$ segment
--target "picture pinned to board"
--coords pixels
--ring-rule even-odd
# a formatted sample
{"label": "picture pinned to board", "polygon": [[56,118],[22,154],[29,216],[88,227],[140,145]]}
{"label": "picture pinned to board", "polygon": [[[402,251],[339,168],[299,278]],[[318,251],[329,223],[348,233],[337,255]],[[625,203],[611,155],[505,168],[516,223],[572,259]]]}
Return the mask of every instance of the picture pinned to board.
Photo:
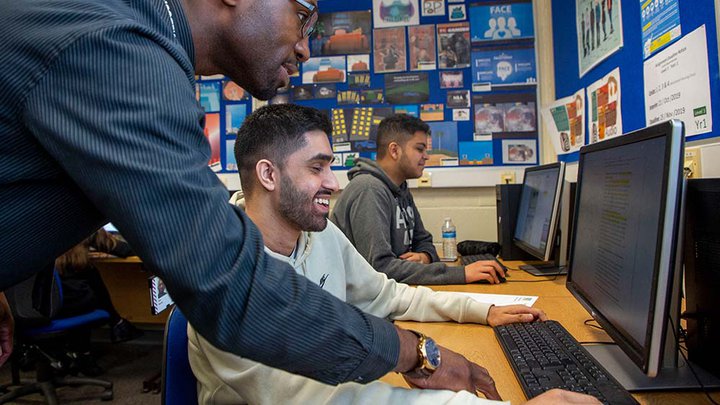
{"label": "picture pinned to board", "polygon": [[405,28],[400,27],[394,28],[374,29],[374,45],[373,49],[374,71],[376,74],[383,73],[400,72],[406,70],[406,53]]}
{"label": "picture pinned to board", "polygon": [[302,84],[327,83],[344,83],[346,80],[346,61],[345,56],[326,56],[310,58],[302,64]]}
{"label": "picture pinned to board", "polygon": [[581,77],[598,64],[623,47],[623,35],[621,9],[621,0],[598,1],[594,0],[576,0],[576,22],[579,75]]}
{"label": "picture pinned to board", "polygon": [[534,29],[532,1],[527,1],[474,3],[470,5],[470,14],[471,36],[473,43],[479,43],[491,41],[508,41],[530,39],[534,38]]}
{"label": "picture pinned to board", "polygon": [[537,139],[504,139],[501,141],[502,149],[502,164],[521,164],[523,165],[537,164]]}
{"label": "picture pinned to board", "polygon": [[458,131],[456,122],[430,122],[428,124],[431,130],[430,135],[428,138],[427,147],[428,160],[426,162],[426,166],[440,166],[447,165],[447,162],[458,158]]}
{"label": "picture pinned to board", "polygon": [[418,25],[421,13],[418,0],[373,0],[373,20],[375,28],[379,28]]}
{"label": "picture pinned to board", "polygon": [[464,88],[464,75],[462,70],[449,70],[447,71],[440,71],[439,73],[440,89],[455,89]]}
{"label": "picture pinned to board", "polygon": [[227,101],[243,101],[249,99],[249,93],[242,88],[234,82],[230,80],[225,80],[227,81],[223,81],[222,87],[222,91],[223,99]]}
{"label": "picture pinned to board", "polygon": [[470,46],[470,26],[468,22],[452,22],[454,23],[437,24],[438,67],[441,69],[458,68],[465,68],[470,66],[471,51]]}
{"label": "picture pinned to board", "polygon": [[370,62],[370,54],[363,54],[361,55],[347,55],[347,69],[348,73],[369,72]]}
{"label": "picture pinned to board", "polygon": [[420,119],[427,122],[434,121],[444,121],[444,104],[439,104],[433,103],[431,104],[424,104],[420,105]]}
{"label": "picture pinned to board", "polygon": [[410,71],[429,70],[433,70],[437,69],[436,56],[435,25],[431,24],[429,25],[421,25],[408,27]]}
{"label": "picture pinned to board", "polygon": [[429,101],[430,93],[428,78],[428,73],[424,72],[417,73],[406,73],[385,75],[385,97],[387,102],[391,104],[419,104]]}
{"label": "picture pinned to board", "polygon": [[584,88],[571,95],[557,100],[542,110],[544,119],[548,124],[545,126],[547,130],[546,136],[550,136],[557,155],[566,154],[577,151],[585,144],[585,106],[586,104]]}
{"label": "picture pinned to board", "polygon": [[366,11],[356,11],[325,13],[320,13],[314,31],[310,37],[310,44],[311,56],[343,55],[352,54],[369,54],[372,41],[372,34],[371,11]]}
{"label": "picture pinned to board", "polygon": [[458,146],[459,150],[459,162],[460,166],[492,165],[494,163],[493,154],[493,141],[461,141]]}

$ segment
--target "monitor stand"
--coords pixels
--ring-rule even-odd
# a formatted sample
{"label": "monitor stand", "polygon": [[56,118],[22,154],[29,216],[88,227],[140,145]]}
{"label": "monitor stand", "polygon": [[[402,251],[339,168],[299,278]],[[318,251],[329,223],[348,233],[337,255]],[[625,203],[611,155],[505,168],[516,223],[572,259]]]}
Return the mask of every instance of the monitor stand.
{"label": "monitor stand", "polygon": [[692,371],[693,369],[706,389],[713,389],[720,388],[720,379],[691,362],[692,370],[682,357],[678,358],[677,367],[667,367],[661,369],[657,376],[649,377],[641,371],[617,345],[586,345],[582,346],[628,391],[645,391],[668,390],[700,389],[701,387]]}
{"label": "monitor stand", "polygon": [[567,266],[560,266],[555,263],[547,263],[549,264],[522,265],[518,268],[532,275],[537,276],[548,276],[567,275]]}

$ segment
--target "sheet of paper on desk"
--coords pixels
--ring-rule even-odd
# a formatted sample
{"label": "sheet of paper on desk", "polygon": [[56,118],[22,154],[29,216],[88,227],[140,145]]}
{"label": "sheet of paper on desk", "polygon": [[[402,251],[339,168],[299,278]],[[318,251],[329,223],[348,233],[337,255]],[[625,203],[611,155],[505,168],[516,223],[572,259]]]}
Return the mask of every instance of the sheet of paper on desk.
{"label": "sheet of paper on desk", "polygon": [[532,307],[538,298],[538,296],[525,296],[519,295],[497,294],[472,293],[457,292],[460,294],[465,295],[479,302],[488,303],[498,306],[514,305],[518,304]]}

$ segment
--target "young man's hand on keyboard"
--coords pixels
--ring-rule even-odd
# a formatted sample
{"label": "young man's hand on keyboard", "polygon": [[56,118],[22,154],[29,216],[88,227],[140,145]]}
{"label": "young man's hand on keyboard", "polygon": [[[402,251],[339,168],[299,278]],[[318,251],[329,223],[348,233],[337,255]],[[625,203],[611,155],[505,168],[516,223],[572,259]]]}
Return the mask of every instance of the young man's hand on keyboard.
{"label": "young man's hand on keyboard", "polygon": [[495,326],[521,322],[532,322],[537,320],[542,321],[548,320],[546,314],[540,309],[524,306],[526,305],[511,305],[509,306],[492,306],[488,312],[487,321],[489,326]]}
{"label": "young man's hand on keyboard", "polygon": [[504,271],[498,262],[493,260],[481,260],[465,266],[465,273],[466,283],[472,283],[484,281],[493,284],[501,283],[501,279],[504,279],[505,275]]}
{"label": "young man's hand on keyboard", "polygon": [[539,405],[574,404],[602,404],[597,398],[588,395],[557,389],[553,389],[538,396],[527,402],[526,405]]}

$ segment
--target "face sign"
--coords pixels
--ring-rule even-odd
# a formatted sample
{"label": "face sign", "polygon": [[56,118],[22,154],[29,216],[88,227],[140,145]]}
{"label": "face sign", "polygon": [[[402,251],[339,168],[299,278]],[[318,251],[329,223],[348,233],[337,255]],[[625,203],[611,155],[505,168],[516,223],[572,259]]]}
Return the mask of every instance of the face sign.
{"label": "face sign", "polygon": [[[292,0],[253,0],[247,8],[240,10],[228,34],[223,40],[227,45],[223,47],[223,55],[218,56],[224,72],[242,87],[246,89],[256,98],[266,100],[274,96],[278,88],[286,86],[289,82],[289,76],[297,72],[299,63],[306,61],[309,57],[308,39],[301,32],[304,21],[311,17],[311,12],[299,2]],[[317,7],[317,0],[305,0],[311,5]]]}
{"label": "face sign", "polygon": [[402,153],[398,162],[401,172],[406,179],[413,179],[421,177],[425,166],[425,162],[428,160],[427,147],[427,133],[417,130],[411,139],[409,139],[401,149]]}
{"label": "face sign", "polygon": [[284,167],[280,172],[278,211],[284,219],[299,230],[317,232],[325,229],[329,212],[329,199],[332,193],[340,187],[331,169],[333,154],[326,134],[319,130],[305,133],[306,146],[290,155]]}

